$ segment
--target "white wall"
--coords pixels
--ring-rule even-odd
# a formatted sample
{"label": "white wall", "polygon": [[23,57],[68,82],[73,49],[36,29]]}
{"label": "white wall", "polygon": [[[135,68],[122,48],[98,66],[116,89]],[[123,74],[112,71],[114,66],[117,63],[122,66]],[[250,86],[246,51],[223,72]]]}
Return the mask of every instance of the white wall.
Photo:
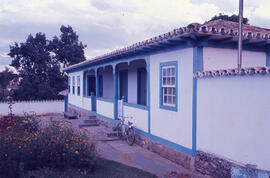
{"label": "white wall", "polygon": [[230,77],[202,78],[198,79],[197,118],[197,141],[198,149],[211,152],[243,163],[257,164],[259,168],[270,170],[270,144],[269,140],[270,132],[270,119],[269,115],[270,103],[270,75],[260,76],[262,75],[257,75],[253,76],[238,76]]}
{"label": "white wall", "polygon": [[113,99],[113,93],[114,95],[113,86],[113,73],[112,68],[106,67],[107,68],[103,68],[105,69],[99,73],[103,76],[103,97],[106,98]]}
{"label": "white wall", "polygon": [[[192,104],[193,70],[193,48],[184,49],[175,51],[167,52],[150,56],[150,87],[151,120],[151,132],[152,134],[176,143],[191,149],[192,147]],[[162,109],[161,109],[159,105],[160,95],[160,62],[178,61],[178,112]]]}
{"label": "white wall", "polygon": [[126,117],[132,117],[132,119],[129,118],[125,120],[133,123],[135,127],[143,131],[148,132],[148,111],[146,110],[141,109],[128,106],[123,105],[124,115]]}
{"label": "white wall", "polygon": [[[50,100],[46,101],[19,101],[15,102],[12,106],[13,114],[18,115],[23,115],[25,111],[26,112],[34,111],[36,114],[55,113],[64,112],[64,101],[62,100]],[[0,115],[5,115],[9,114],[9,107],[8,109],[9,104],[5,102],[1,103],[0,104]]]}
{"label": "white wall", "polygon": [[[223,69],[236,68],[237,66],[237,50],[235,49],[211,48],[213,47],[204,47],[203,50],[203,70],[216,70]],[[243,50],[242,57],[242,66],[245,67],[250,67],[265,66],[266,64],[266,53],[264,52],[259,52],[247,51]]]}
{"label": "white wall", "polygon": [[90,111],[92,107],[91,104],[91,97],[83,97],[82,100],[82,108]]}
{"label": "white wall", "polygon": [[96,100],[97,108],[97,113],[110,118],[114,118],[114,105],[113,103],[100,100]]}

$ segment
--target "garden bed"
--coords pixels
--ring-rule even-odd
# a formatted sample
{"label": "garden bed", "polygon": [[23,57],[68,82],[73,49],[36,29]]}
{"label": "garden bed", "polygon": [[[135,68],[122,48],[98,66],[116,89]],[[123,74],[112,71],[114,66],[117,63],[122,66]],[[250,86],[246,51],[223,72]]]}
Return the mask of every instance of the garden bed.
{"label": "garden bed", "polygon": [[96,149],[96,141],[87,135],[83,130],[75,129],[70,123],[63,120],[51,120],[44,127],[41,123],[42,118],[32,115],[27,115],[23,117],[18,117],[11,115],[10,116],[0,118],[0,177],[6,177],[10,178],[17,177],[68,177],[148,177],[155,177],[154,175],[135,168],[130,167],[111,161],[99,158]]}

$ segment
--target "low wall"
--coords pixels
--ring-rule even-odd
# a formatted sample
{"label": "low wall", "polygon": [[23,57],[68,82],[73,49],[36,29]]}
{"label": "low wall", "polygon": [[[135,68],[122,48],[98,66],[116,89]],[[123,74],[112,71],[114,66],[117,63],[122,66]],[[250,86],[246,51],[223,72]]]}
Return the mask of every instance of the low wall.
{"label": "low wall", "polygon": [[269,115],[270,101],[270,75],[248,75],[244,76],[235,76],[198,78],[197,108],[197,148],[202,151],[219,155],[240,163],[244,165],[249,164],[256,165],[258,169],[270,170],[270,145],[269,138],[270,132],[269,128],[270,122]]}
{"label": "low wall", "polygon": [[[55,113],[64,112],[64,100],[45,100],[43,101],[15,101],[12,107],[13,114],[18,115],[23,115],[25,111],[26,112],[35,111],[36,114]],[[0,115],[8,115],[9,113],[9,104],[6,102],[0,102]]]}
{"label": "low wall", "polygon": [[[124,116],[127,117],[126,120],[132,122],[135,126],[137,128],[145,132],[148,132],[148,110],[139,108],[131,107],[133,106],[128,106],[126,102],[123,107]],[[128,117],[133,117],[131,118]]]}

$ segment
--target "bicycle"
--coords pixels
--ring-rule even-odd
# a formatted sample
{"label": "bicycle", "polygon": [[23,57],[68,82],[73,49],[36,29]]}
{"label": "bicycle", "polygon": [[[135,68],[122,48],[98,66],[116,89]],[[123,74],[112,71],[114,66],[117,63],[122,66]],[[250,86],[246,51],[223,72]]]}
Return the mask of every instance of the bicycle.
{"label": "bicycle", "polygon": [[134,126],[132,122],[128,121],[128,124],[126,128],[125,125],[125,118],[131,118],[132,120],[132,117],[126,117],[122,116],[122,119],[119,118],[117,119],[119,122],[116,127],[113,128],[114,131],[117,131],[117,136],[121,139],[126,139],[126,140],[128,144],[128,145],[132,146],[135,141],[135,135]]}

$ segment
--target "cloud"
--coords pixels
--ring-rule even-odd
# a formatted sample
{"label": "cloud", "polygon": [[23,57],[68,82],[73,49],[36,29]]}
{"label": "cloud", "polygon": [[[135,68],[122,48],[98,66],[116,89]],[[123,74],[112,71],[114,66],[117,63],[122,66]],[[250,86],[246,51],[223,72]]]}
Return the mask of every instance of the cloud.
{"label": "cloud", "polygon": [[[9,45],[13,45],[16,42],[21,42],[25,41],[28,35],[43,32],[49,39],[60,33],[59,29],[61,25],[68,25],[72,26],[79,36],[80,41],[87,45],[85,51],[86,57],[93,57],[117,48],[129,45],[142,40],[150,38],[156,35],[170,31],[175,28],[188,25],[189,23],[196,22],[202,23],[221,12],[231,14],[238,12],[238,1],[232,0],[149,0],[131,0],[127,1],[123,0],[26,0],[1,0],[0,9],[0,53],[8,53],[9,49]],[[245,1],[245,16],[250,19],[250,23],[259,26],[265,26],[270,28],[270,24],[268,14],[270,7],[269,0],[263,0],[251,1]]]}

